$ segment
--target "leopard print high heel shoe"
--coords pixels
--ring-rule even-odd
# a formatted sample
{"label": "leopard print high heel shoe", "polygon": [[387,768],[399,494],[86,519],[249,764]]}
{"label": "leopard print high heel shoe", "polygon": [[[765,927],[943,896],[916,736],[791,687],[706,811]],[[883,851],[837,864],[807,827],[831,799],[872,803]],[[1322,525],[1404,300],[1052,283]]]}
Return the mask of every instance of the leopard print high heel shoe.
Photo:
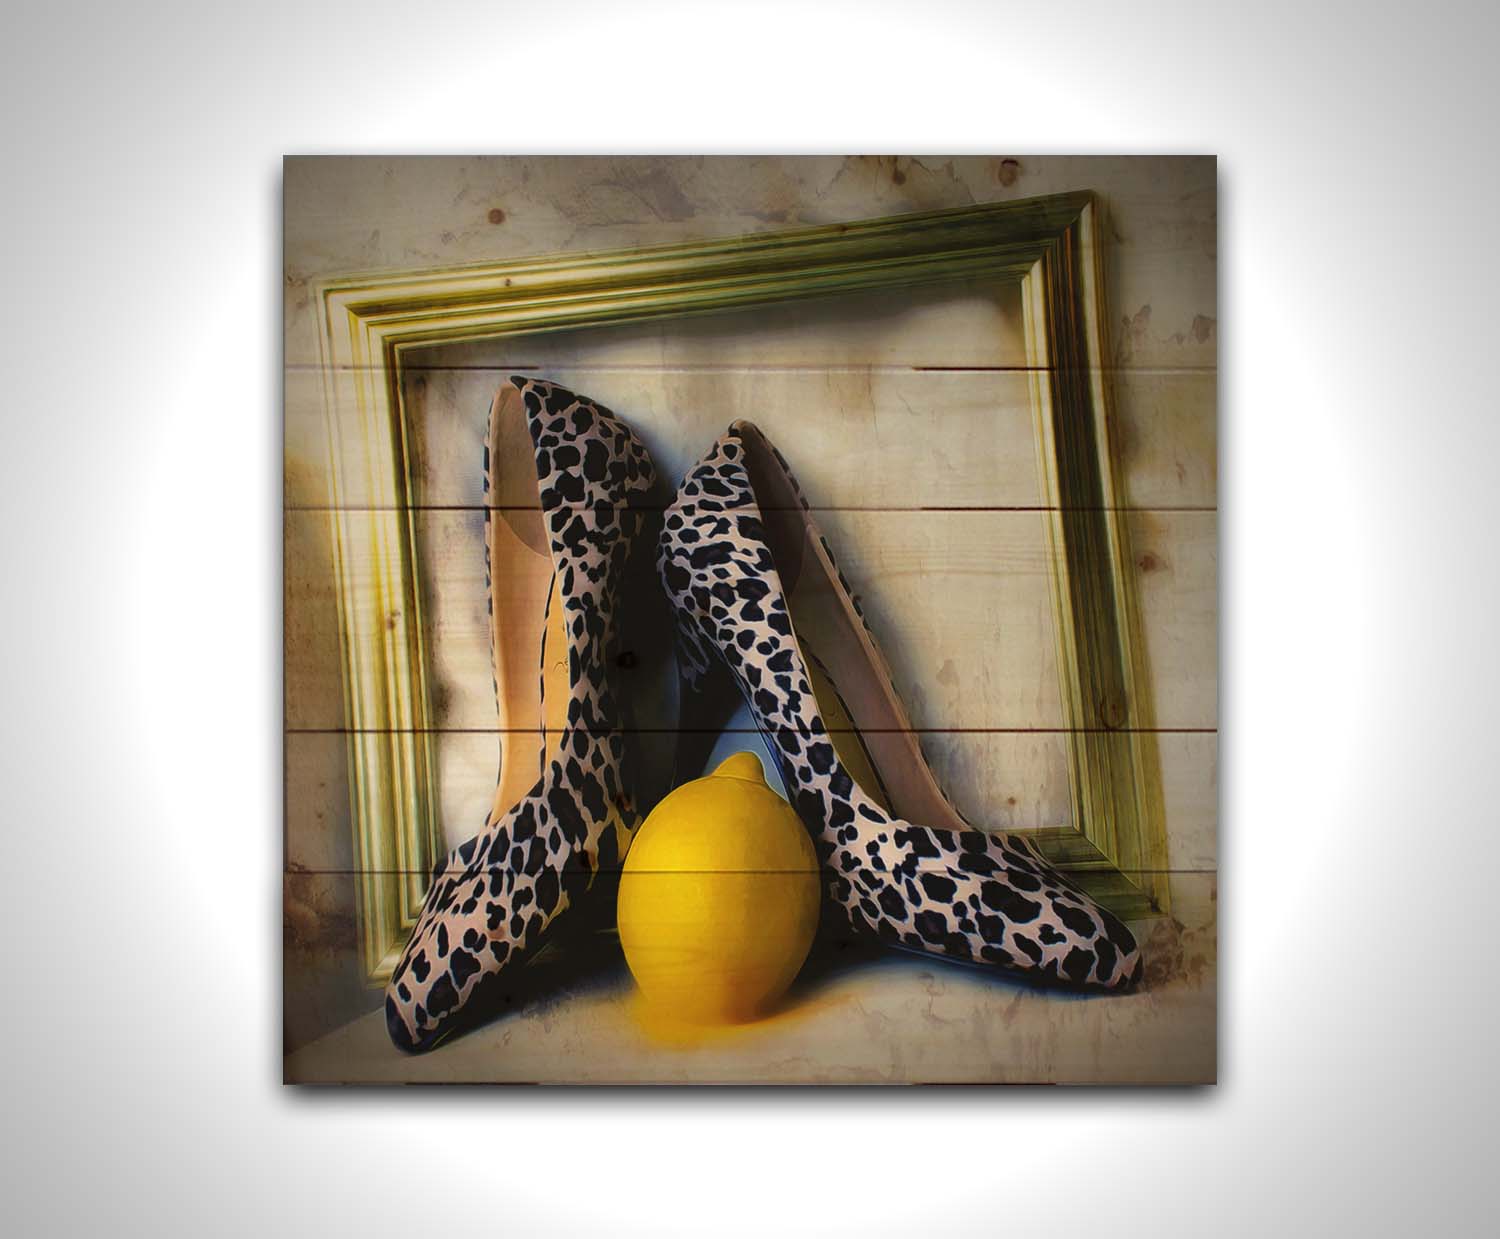
{"label": "leopard print high heel shoe", "polygon": [[486,1015],[499,978],[532,955],[561,915],[584,898],[601,874],[617,870],[639,820],[627,781],[618,699],[609,682],[619,584],[656,474],[646,451],[629,428],[605,409],[554,384],[514,376],[493,400],[485,455],[486,567],[494,674],[502,730],[500,779],[485,829],[450,853],[435,869],[425,904],[385,993],[387,1024],[392,1041],[406,1052],[430,1049],[467,1022]]}
{"label": "leopard print high heel shoe", "polygon": [[978,831],[962,818],[934,781],[875,641],[784,459],[752,422],[736,422],[686,476],[666,514],[658,546],[658,572],[677,615],[680,668],[688,690],[699,689],[726,665],[781,770],[785,788],[816,843],[829,897],[860,928],[895,946],[1022,973],[1040,981],[1084,989],[1122,989],[1136,984],[1143,970],[1140,952],[1129,928],[1048,865],[1024,836]]}

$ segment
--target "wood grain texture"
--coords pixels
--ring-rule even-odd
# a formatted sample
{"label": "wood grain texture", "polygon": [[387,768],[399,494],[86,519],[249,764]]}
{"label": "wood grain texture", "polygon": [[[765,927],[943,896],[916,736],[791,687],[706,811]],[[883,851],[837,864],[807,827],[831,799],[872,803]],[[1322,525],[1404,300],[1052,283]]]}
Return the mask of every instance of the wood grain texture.
{"label": "wood grain texture", "polygon": [[1169,733],[1157,736],[1170,864],[1174,870],[1216,870],[1219,864],[1218,755],[1218,733]]}
{"label": "wood grain texture", "polygon": [[1159,726],[1216,729],[1218,712],[1218,518],[1216,512],[1139,512],[1131,512],[1129,519],[1146,651],[1150,667],[1154,709]]}
{"label": "wood grain texture", "polygon": [[1092,188],[1103,195],[1108,214],[1106,268],[1116,363],[1127,367],[1214,368],[1217,358],[1217,164],[1210,158],[1154,157],[845,157],[407,158],[346,160],[289,158],[284,171],[285,237],[284,323],[288,366],[316,365],[317,349],[309,287],[316,277],[340,272],[451,264],[566,251],[595,250],[753,233]]}
{"label": "wood grain texture", "polygon": [[282,1008],[284,1053],[292,1050],[361,1013],[377,1009],[382,995],[366,985],[357,929],[357,877],[343,872],[287,872],[282,877]]}
{"label": "wood grain texture", "polygon": [[[1037,512],[903,512],[834,510],[819,513],[820,522],[893,667],[899,689],[917,728],[1063,728],[1044,518]],[[1157,728],[1213,729],[1217,715],[1217,517],[1211,512],[1138,512],[1131,517]],[[433,725],[440,729],[493,729],[497,724],[490,666],[480,510],[426,510],[414,515],[424,564]],[[312,637],[288,651],[287,724],[292,729],[343,728],[337,650]],[[317,511],[286,512],[288,547],[314,546],[329,514]],[[297,608],[310,615],[330,613],[332,581],[298,583]],[[662,615],[658,609],[642,633],[625,635],[639,655]],[[646,686],[639,712],[649,717],[661,691]],[[653,579],[644,574],[637,582],[649,602]],[[664,656],[666,647],[657,629],[653,647]],[[653,672],[648,659],[640,659],[642,680]],[[660,715],[654,726],[675,725]]]}
{"label": "wood grain texture", "polygon": [[1111,375],[1115,396],[1115,449],[1124,482],[1124,502],[1128,507],[1160,510],[1217,507],[1217,457],[1218,453],[1217,378],[1216,371],[1170,371],[1118,370]]}
{"label": "wood grain texture", "polygon": [[[628,421],[645,443],[664,483],[673,487],[735,419],[753,420],[788,458],[810,502],[820,507],[903,508],[930,506],[1036,506],[1041,500],[1028,378],[1017,372],[934,373],[866,368],[857,369],[668,371],[539,369],[533,372],[596,399]],[[408,407],[420,411],[421,493],[435,503],[481,504],[471,449],[492,393],[505,377],[505,370],[417,371],[412,386],[425,389]],[[508,470],[493,504],[536,506],[534,476]],[[467,424],[459,431],[450,424],[455,415]]]}
{"label": "wood grain texture", "polygon": [[[999,158],[289,160],[286,169],[286,504],[293,509],[327,504],[326,437],[308,286],[318,276],[360,269],[423,266],[721,236],[1077,189],[1097,190],[1107,213],[1105,254],[1120,495],[1137,512],[1129,522],[1159,725],[1168,714],[1214,722],[1216,714],[1216,526],[1213,509],[1216,505],[1216,197],[1214,160],[1026,157],[1008,166]],[[828,467],[802,479],[835,506],[956,506],[1022,506],[1034,469],[1022,442],[1030,405],[1014,400],[1014,311],[1002,295],[978,286],[842,307],[847,313],[777,311],[763,324],[706,318],[683,334],[661,324],[553,337],[531,358],[470,345],[430,351],[417,423],[418,502],[478,494],[477,449],[489,393],[469,405],[487,364],[558,369],[551,376],[620,407],[639,400],[661,424],[662,473],[674,476],[701,430],[704,447],[732,416],[750,416],[801,452],[822,450]],[[936,1049],[981,1078],[1186,1079],[1212,1070],[1214,937],[1194,908],[1212,908],[1216,888],[1172,878],[1174,925],[1197,919],[1191,936],[1156,925],[1149,950],[1159,1034],[1119,1037],[1116,1020],[1074,1022],[1074,1008],[959,1008],[944,999],[937,1014],[1005,1029],[1031,1057],[988,1064],[938,1029]],[[286,1047],[300,1046],[379,1000],[358,979],[354,883],[335,871],[351,843],[344,735],[287,736]],[[326,514],[289,512],[286,545],[287,726],[343,725]],[[923,739],[953,793],[1023,816],[1056,807],[1061,734],[942,732]],[[1217,865],[1216,736],[1168,733],[1157,736],[1172,868]],[[435,674],[434,706],[457,717],[493,716],[482,624],[474,658],[472,593],[465,586],[441,601],[445,672]],[[443,827],[461,831],[494,785],[494,733],[439,732]],[[382,1035],[362,1044],[359,1023],[289,1064],[289,1078],[347,1078],[388,1053]],[[922,1013],[892,990],[866,1010],[883,1047],[847,1069],[881,1079]],[[856,453],[837,436],[817,437],[787,401],[800,380],[820,384],[840,421],[864,433]],[[482,571],[464,513],[424,544]],[[897,627],[915,580],[896,570],[873,601]],[[900,429],[908,407],[944,410],[939,435],[911,438]],[[794,1059],[792,1041],[749,1046],[740,1065]],[[840,556],[906,563],[910,545],[881,543]],[[581,1009],[573,1046],[581,1055],[603,1028]],[[712,1059],[693,1053],[670,1070],[714,1079]],[[460,1063],[433,1068],[436,1078],[482,1078],[485,1068]],[[925,646],[904,675],[928,677]],[[1191,974],[1196,991],[1179,1009],[1179,984]],[[531,1025],[496,1033],[529,1044]],[[331,1064],[354,1046],[343,1075]],[[643,691],[648,713],[666,706]]]}
{"label": "wood grain texture", "polygon": [[[755,420],[788,458],[815,506],[876,508],[1034,506],[1041,502],[1029,381],[1024,372],[849,368],[656,370],[589,365],[533,369],[412,366],[406,372],[406,406],[413,426],[414,494],[417,506],[479,506],[485,502],[479,457],[491,398],[510,373],[523,372],[550,379],[601,402],[631,423],[646,443],[664,481],[674,483],[736,418]],[[1215,377],[1213,373],[1125,371],[1111,374],[1116,400],[1118,450],[1127,505],[1162,509],[1211,508],[1217,503]],[[327,449],[321,378],[317,371],[291,371],[286,378],[287,459],[315,478]],[[533,478],[516,468],[502,473],[502,490],[489,501],[498,506],[529,506],[537,503]],[[288,477],[288,506],[325,506],[329,500]],[[356,488],[344,501],[350,507],[369,502]]]}
{"label": "wood grain texture", "polygon": [[441,345],[425,350],[425,360],[438,367],[522,368],[535,370],[596,366],[645,370],[911,367],[1026,368],[1027,360],[1019,289],[990,277],[959,279],[928,287],[857,293],[715,313],[707,316],[650,321]]}
{"label": "wood grain texture", "polygon": [[286,727],[345,726],[339,623],[334,586],[330,517],[325,512],[286,512],[283,523],[283,720]]}

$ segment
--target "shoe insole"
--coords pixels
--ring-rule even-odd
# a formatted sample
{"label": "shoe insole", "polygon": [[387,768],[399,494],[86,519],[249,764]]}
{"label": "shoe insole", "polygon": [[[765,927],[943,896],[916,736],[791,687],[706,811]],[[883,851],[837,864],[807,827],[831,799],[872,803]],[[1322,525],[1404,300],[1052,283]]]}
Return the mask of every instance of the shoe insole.
{"label": "shoe insole", "polygon": [[745,435],[747,468],[762,509],[763,522],[787,599],[792,628],[802,648],[820,710],[841,763],[864,791],[894,815],[929,826],[961,830],[967,828],[934,780],[913,728],[881,658],[795,490],[757,430]]}
{"label": "shoe insole", "polygon": [[[889,812],[889,798],[859,733],[837,688],[828,677],[819,659],[798,643],[804,664],[807,668],[818,710],[837,753],[852,778]],[[735,691],[730,712],[714,725],[717,733],[710,746],[699,751],[707,755],[691,769],[678,768],[677,777],[679,782],[707,775],[735,753],[749,751],[760,759],[768,785],[785,799],[790,799],[771,745],[766,739],[749,704]]]}

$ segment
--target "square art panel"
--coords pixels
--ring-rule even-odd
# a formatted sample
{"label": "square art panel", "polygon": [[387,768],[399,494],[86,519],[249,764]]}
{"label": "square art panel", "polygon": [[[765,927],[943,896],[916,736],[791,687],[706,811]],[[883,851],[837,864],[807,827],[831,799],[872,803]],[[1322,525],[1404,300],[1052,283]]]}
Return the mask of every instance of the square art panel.
{"label": "square art panel", "polygon": [[285,708],[284,1075],[287,1082],[1202,1083],[1215,1079],[1217,958],[1216,173],[1212,158],[297,158],[285,168]]}

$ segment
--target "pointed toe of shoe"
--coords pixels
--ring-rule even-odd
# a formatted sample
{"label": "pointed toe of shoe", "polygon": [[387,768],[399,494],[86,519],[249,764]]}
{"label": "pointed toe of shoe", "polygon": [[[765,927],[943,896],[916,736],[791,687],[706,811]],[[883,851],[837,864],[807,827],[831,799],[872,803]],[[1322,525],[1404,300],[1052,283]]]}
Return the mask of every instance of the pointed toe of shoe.
{"label": "pointed toe of shoe", "polygon": [[384,1007],[387,1031],[393,1045],[402,1052],[410,1054],[419,1052],[423,1047],[408,1025],[395,996],[388,992],[385,999]]}

